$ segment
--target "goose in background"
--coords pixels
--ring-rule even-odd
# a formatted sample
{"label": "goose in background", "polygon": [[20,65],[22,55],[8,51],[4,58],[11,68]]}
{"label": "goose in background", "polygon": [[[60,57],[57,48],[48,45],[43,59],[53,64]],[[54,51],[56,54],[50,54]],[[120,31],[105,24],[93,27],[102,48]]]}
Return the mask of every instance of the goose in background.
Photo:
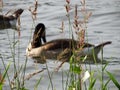
{"label": "goose in background", "polygon": [[0,15],[0,30],[5,29],[11,28],[16,29],[16,25],[18,17],[21,15],[24,10],[23,9],[20,9],[16,10],[13,14],[6,16],[8,15]]}
{"label": "goose in background", "polygon": [[[27,57],[38,58],[41,60],[44,59],[53,59],[57,60],[57,59],[61,61],[69,61],[71,56],[73,55],[73,49],[75,52],[77,57],[86,56],[92,57],[95,56],[97,59],[97,56],[101,49],[102,48],[106,45],[109,44],[111,44],[111,41],[107,41],[97,45],[93,45],[88,43],[84,43],[84,46],[83,44],[82,49],[78,48],[77,47],[78,41],[71,39],[58,39],[52,40],[47,42],[46,39],[46,34],[45,25],[43,23],[39,23],[35,28],[34,35],[33,33],[33,38],[32,42],[30,42],[26,50],[26,53]],[[94,51],[94,55],[93,54]]]}

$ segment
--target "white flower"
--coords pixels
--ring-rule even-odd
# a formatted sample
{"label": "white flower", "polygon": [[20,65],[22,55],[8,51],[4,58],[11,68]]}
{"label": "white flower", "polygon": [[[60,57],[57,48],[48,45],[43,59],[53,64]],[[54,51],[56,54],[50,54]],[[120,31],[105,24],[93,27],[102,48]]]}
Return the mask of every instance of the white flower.
{"label": "white flower", "polygon": [[90,77],[90,74],[87,70],[84,74],[83,78],[82,79],[83,83],[84,82]]}

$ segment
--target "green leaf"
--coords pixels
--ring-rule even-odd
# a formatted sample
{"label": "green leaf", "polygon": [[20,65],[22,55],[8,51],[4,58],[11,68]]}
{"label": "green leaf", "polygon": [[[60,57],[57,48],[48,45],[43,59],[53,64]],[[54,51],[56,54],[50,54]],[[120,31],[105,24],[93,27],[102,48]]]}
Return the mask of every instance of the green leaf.
{"label": "green leaf", "polygon": [[89,90],[93,90],[94,84],[95,86],[96,79],[95,79],[90,83]]}
{"label": "green leaf", "polygon": [[41,76],[39,80],[37,82],[35,86],[35,90],[37,90],[38,85],[39,85],[41,80],[43,76]]}
{"label": "green leaf", "polygon": [[2,90],[3,86],[2,82],[1,84],[0,82],[0,90]]}
{"label": "green leaf", "polygon": [[118,82],[112,74],[113,73],[111,73],[107,71],[106,71],[109,76],[109,77],[113,82],[119,90],[120,90],[120,84]]}
{"label": "green leaf", "polygon": [[106,63],[102,68],[102,70],[103,72],[108,65],[108,63]]}
{"label": "green leaf", "polygon": [[80,66],[78,66],[74,64],[73,64],[71,65],[70,66],[70,71],[76,73],[76,74],[80,74],[82,70],[81,70]]}
{"label": "green leaf", "polygon": [[7,66],[7,68],[6,68],[1,81],[3,81],[4,80],[6,75],[7,75],[7,72],[10,67],[10,62]]}
{"label": "green leaf", "polygon": [[106,90],[108,84],[111,80],[110,78],[105,84],[105,86],[104,84],[102,90]]}
{"label": "green leaf", "polygon": [[87,55],[85,56],[84,56],[82,60],[83,62],[87,59]]}

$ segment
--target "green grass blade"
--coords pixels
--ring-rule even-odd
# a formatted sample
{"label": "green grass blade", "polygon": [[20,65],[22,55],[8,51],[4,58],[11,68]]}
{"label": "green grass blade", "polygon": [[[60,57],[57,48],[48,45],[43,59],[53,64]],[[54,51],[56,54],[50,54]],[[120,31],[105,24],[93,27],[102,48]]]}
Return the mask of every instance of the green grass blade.
{"label": "green grass blade", "polygon": [[0,82],[0,90],[2,90],[3,86],[2,82],[1,84]]}
{"label": "green grass blade", "polygon": [[95,86],[96,79],[95,79],[90,83],[89,90],[93,90],[94,84]]}
{"label": "green grass blade", "polygon": [[108,65],[108,63],[107,63],[102,67],[102,71],[104,71]]}
{"label": "green grass blade", "polygon": [[40,81],[41,81],[43,76],[41,76],[39,80],[37,82],[35,86],[35,89],[33,90],[37,90],[37,88],[40,83]]}
{"label": "green grass blade", "polygon": [[5,69],[5,71],[3,75],[2,74],[2,79],[0,81],[0,90],[2,90],[3,86],[3,83],[8,71],[10,66],[10,62]]}
{"label": "green grass blade", "polygon": [[10,63],[9,63],[6,68],[1,81],[5,81],[4,80],[10,67]]}
{"label": "green grass blade", "polygon": [[102,90],[108,90],[106,89],[108,84],[111,80],[110,78],[105,84],[105,86],[104,84]]}
{"label": "green grass blade", "polygon": [[120,85],[116,79],[115,78],[110,72],[106,71],[109,77],[113,82],[119,90],[120,90]]}

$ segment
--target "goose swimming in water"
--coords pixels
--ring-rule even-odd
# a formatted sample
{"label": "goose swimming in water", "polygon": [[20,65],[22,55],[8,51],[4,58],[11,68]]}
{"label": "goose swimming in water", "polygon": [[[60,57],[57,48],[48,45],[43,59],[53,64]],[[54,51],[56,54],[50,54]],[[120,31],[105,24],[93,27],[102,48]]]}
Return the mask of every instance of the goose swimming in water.
{"label": "goose swimming in water", "polygon": [[[98,45],[95,45],[97,46],[88,43],[84,43],[84,46],[81,47],[84,49],[80,50],[79,49],[80,48],[77,48],[77,46],[78,41],[71,39],[56,39],[48,42],[46,41],[46,37],[45,33],[46,33],[45,29],[45,25],[41,23],[39,23],[35,28],[34,34],[33,35],[33,39],[32,41],[28,46],[26,50],[26,55],[29,57],[35,58],[44,57],[48,59],[58,59],[62,61],[69,61],[69,60],[73,53],[72,50],[73,52],[73,46],[74,48],[76,51],[74,52],[77,52],[77,56],[92,56],[93,58],[93,50],[96,57],[97,57],[97,55],[101,49],[103,47],[108,44],[111,44],[111,41],[104,42]],[[43,41],[45,43],[42,43],[42,39]],[[78,49],[78,50],[76,50],[76,49]]]}
{"label": "goose swimming in water", "polygon": [[19,9],[17,10],[11,15],[6,16],[8,15],[0,15],[0,29],[3,29],[14,28],[15,30],[16,26],[17,20],[20,15],[22,14],[23,10],[24,9]]}

